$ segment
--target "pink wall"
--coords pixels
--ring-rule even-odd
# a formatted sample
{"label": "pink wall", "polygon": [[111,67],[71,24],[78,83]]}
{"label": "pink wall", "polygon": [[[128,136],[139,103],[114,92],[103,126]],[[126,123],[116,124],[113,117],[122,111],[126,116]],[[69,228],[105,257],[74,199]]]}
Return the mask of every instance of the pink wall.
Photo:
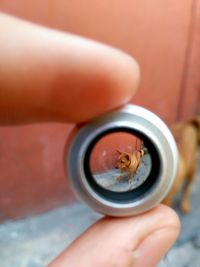
{"label": "pink wall", "polygon": [[[142,77],[139,91],[131,102],[145,106],[159,115],[170,124],[178,116],[187,117],[193,115],[197,106],[197,79],[195,73],[199,61],[194,60],[194,55],[200,55],[196,45],[198,41],[199,30],[196,26],[199,22],[199,16],[194,15],[196,11],[195,1],[189,0],[156,0],[152,1],[138,0],[111,0],[95,1],[91,0],[73,1],[60,0],[52,1],[0,0],[0,10],[23,17],[48,26],[78,34],[101,41],[124,50],[134,56],[140,64]],[[47,210],[72,200],[72,195],[66,183],[62,163],[62,156],[65,142],[71,126],[57,124],[39,125],[0,129],[0,181],[1,185],[0,194],[0,200],[1,220],[17,218]]]}

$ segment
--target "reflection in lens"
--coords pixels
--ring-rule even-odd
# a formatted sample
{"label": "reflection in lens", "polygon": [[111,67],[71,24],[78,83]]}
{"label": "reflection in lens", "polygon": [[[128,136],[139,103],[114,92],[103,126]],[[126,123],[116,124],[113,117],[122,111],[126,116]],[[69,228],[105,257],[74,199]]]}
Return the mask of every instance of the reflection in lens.
{"label": "reflection in lens", "polygon": [[114,132],[106,135],[99,140],[95,145],[91,153],[90,158],[90,170],[94,180],[97,184],[105,189],[116,192],[125,192],[136,188],[143,184],[148,177],[151,170],[152,164],[152,160],[147,148],[142,140],[135,135],[125,132]]}

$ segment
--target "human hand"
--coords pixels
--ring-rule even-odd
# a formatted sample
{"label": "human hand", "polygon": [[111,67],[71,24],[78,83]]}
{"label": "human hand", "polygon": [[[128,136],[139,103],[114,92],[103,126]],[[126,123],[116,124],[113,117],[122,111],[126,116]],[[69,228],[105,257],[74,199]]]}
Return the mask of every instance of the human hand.
{"label": "human hand", "polygon": [[[6,125],[21,124],[48,121],[57,121],[78,123],[83,122],[102,113],[122,105],[130,100],[137,88],[139,77],[139,71],[136,62],[129,56],[119,51],[97,43],[67,34],[55,31],[18,20],[2,14],[0,18],[0,102],[0,125]],[[79,266],[88,267],[109,267],[114,266],[125,267],[131,266],[148,267],[155,266],[164,255],[176,239],[179,232],[179,221],[176,215],[170,208],[160,205],[155,208],[141,215],[127,218],[115,218],[105,217],[92,226],[76,240],[59,256],[51,263],[48,267],[59,267],[66,266],[75,267]]]}

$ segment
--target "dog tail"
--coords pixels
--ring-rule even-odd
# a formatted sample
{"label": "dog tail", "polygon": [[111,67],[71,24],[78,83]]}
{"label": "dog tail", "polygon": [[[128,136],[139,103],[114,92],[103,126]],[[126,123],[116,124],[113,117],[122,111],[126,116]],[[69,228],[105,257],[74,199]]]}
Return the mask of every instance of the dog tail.
{"label": "dog tail", "polygon": [[200,115],[199,115],[194,118],[190,120],[190,123],[197,129],[198,137],[198,141],[200,146]]}

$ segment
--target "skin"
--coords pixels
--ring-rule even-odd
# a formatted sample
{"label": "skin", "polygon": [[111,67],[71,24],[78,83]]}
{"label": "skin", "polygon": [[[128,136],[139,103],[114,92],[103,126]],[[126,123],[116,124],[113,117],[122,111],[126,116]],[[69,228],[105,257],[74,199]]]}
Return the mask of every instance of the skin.
{"label": "skin", "polygon": [[[139,69],[135,60],[128,55],[120,51],[92,41],[32,24],[0,13],[0,125],[19,125],[38,122],[56,121],[77,123],[81,123],[100,114],[113,109],[126,103],[131,99],[136,91],[139,80]],[[163,205],[159,205],[153,209],[143,214],[127,218],[115,218],[105,217],[94,224],[49,264],[49,267],[56,267],[69,266],[76,267],[80,266],[129,267],[153,267],[158,263],[175,241],[179,233],[180,225],[177,215],[169,208]]]}

